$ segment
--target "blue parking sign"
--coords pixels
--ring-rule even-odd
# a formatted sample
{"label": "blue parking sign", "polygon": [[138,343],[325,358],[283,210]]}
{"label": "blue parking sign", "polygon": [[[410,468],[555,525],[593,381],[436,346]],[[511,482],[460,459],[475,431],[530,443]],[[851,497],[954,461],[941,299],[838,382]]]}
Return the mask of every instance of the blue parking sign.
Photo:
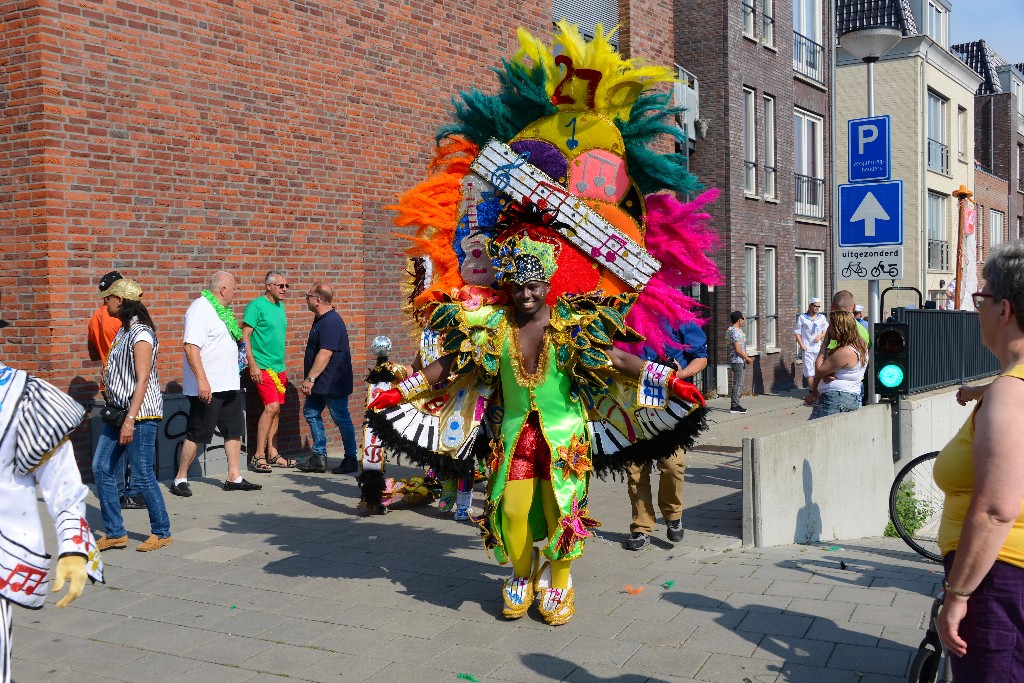
{"label": "blue parking sign", "polygon": [[901,180],[882,182],[839,185],[839,247],[864,247],[903,244],[903,184]]}
{"label": "blue parking sign", "polygon": [[848,120],[848,153],[849,157],[848,178],[850,183],[859,182],[885,180],[891,179],[890,117],[886,115]]}

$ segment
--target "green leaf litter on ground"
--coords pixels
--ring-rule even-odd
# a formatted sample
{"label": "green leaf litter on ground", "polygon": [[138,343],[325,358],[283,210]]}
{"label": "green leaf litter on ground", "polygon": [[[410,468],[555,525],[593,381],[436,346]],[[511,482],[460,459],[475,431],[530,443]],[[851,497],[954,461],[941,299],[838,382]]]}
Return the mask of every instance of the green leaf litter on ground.
{"label": "green leaf litter on ground", "polygon": [[466,680],[471,682],[478,683],[479,679],[472,675],[467,673],[460,673],[456,675],[458,679]]}
{"label": "green leaf litter on ground", "polygon": [[667,590],[671,590],[673,587],[675,582],[671,580],[669,580],[662,584],[662,587],[666,589]]}

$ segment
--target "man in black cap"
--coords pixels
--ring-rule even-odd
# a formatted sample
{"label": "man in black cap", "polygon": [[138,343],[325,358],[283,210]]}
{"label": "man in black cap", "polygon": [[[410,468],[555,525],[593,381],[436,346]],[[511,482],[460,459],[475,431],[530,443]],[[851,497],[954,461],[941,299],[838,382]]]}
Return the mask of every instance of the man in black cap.
{"label": "man in black cap", "polygon": [[[110,316],[104,303],[94,313],[88,324],[88,334],[87,338],[90,356],[90,360],[99,361],[105,366],[107,357],[113,340],[122,325],[116,317]],[[122,509],[146,509],[145,499],[131,482],[129,466],[126,458],[122,460],[125,470],[125,475],[118,478],[119,495]],[[112,286],[114,282],[124,278],[118,271],[110,271],[103,276],[99,283],[99,292],[104,292]]]}

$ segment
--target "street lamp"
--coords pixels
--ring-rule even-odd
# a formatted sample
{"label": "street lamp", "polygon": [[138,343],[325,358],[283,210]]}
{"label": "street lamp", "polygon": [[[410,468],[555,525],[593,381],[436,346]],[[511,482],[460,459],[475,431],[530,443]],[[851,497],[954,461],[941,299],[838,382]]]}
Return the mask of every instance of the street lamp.
{"label": "street lamp", "polygon": [[[902,34],[900,29],[882,26],[876,26],[857,29],[844,33],[840,37],[840,47],[867,64],[867,94],[868,116],[875,116],[874,99],[874,64],[900,41]],[[875,336],[875,324],[879,321],[880,287],[877,278],[868,281],[869,289],[869,298],[868,315],[869,337],[873,340]],[[867,379],[867,404],[877,403],[874,372],[869,372]],[[874,351],[871,347],[871,367],[874,368]]]}

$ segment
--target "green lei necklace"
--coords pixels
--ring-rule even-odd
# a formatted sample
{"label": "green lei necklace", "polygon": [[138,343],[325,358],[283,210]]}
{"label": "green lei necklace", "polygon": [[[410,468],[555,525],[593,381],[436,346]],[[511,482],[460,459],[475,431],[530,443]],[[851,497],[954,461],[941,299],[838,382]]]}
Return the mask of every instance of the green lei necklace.
{"label": "green lei necklace", "polygon": [[204,289],[201,293],[204,298],[212,305],[221,321],[225,324],[230,334],[236,342],[242,338],[242,332],[238,322],[233,312],[228,308],[222,304],[210,290]]}

